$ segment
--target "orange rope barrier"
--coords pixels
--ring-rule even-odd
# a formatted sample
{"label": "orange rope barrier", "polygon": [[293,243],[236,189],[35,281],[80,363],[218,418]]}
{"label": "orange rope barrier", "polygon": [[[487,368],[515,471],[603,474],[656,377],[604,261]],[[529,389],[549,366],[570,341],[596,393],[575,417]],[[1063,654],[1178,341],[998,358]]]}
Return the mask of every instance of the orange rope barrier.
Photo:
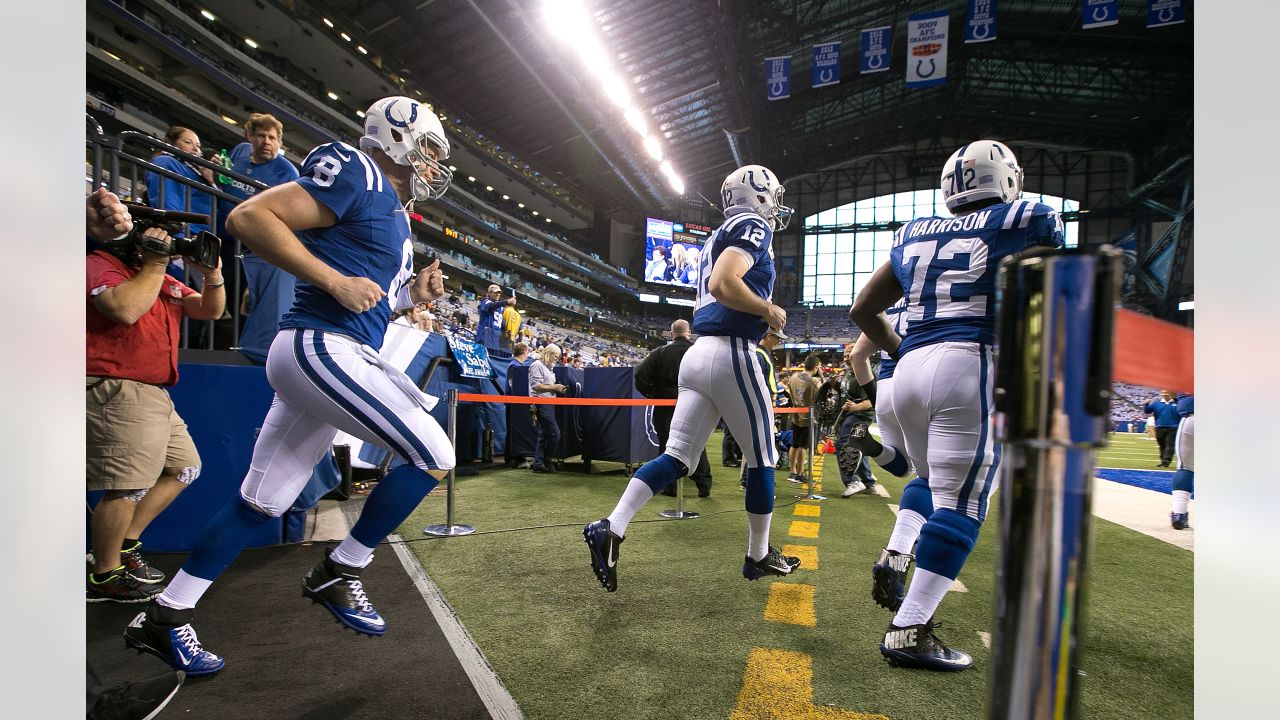
{"label": "orange rope barrier", "polygon": [[1115,318],[1113,380],[1150,387],[1192,393],[1194,389],[1194,334],[1190,329],[1127,310],[1117,310]]}
{"label": "orange rope barrier", "polygon": [[[562,398],[514,396],[468,393],[458,393],[459,402],[478,402],[489,403],[559,405],[572,406],[675,406],[677,400],[671,399],[609,398]],[[775,414],[800,413],[808,413],[808,407],[798,408],[775,408]]]}

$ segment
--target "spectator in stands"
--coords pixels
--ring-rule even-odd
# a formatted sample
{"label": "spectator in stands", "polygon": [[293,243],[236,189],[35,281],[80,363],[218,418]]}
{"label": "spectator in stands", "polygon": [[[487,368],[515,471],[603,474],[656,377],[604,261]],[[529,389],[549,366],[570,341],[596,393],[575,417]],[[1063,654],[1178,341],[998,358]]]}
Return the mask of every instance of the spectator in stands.
{"label": "spectator in stands", "polygon": [[652,258],[646,266],[645,275],[645,280],[656,281],[660,281],[666,279],[669,268],[668,256],[671,251],[667,248],[657,244],[653,249]]}
{"label": "spectator in stands", "polygon": [[[530,469],[536,473],[553,473],[558,472],[552,459],[558,450],[560,433],[555,414],[555,406],[540,404],[534,406],[536,419],[536,434],[535,457]],[[561,350],[556,344],[548,344],[530,365],[529,376],[529,396],[534,397],[555,397],[563,395],[567,389],[565,385],[556,382],[553,368],[563,355]]]}
{"label": "spectator in stands", "polygon": [[[292,307],[296,280],[291,274],[264,261],[247,248],[240,248],[243,255],[242,264],[252,312],[245,321],[240,337],[241,352],[256,362],[265,363],[267,351],[275,337],[281,317]],[[244,124],[244,141],[230,151],[231,169],[271,187],[298,179],[299,173],[296,167],[281,154],[284,125],[271,114],[252,113]],[[259,190],[257,186],[229,178],[225,191],[243,200],[253,197]],[[227,251],[235,252],[236,244],[229,235],[224,243],[224,263],[228,262]]]}
{"label": "spectator in stands", "polygon": [[513,364],[524,365],[530,364],[528,358],[529,350],[527,344],[523,342],[518,342],[513,347],[513,356],[512,360]]}
{"label": "spectator in stands", "polygon": [[699,274],[700,250],[695,246],[688,246],[685,251],[685,256],[686,260],[685,264],[676,277],[676,281],[686,285],[697,286]]}
{"label": "spectator in stands", "polygon": [[[811,430],[808,415],[801,413],[792,415],[792,433],[791,447],[788,453],[788,460],[791,471],[788,478],[792,483],[804,483],[808,481],[806,474]],[[795,373],[791,378],[789,383],[791,403],[793,407],[812,407],[820,384],[815,375],[819,373],[821,365],[819,357],[815,354],[811,354],[805,358],[804,371]]]}
{"label": "spectator in stands", "polygon": [[[670,330],[671,342],[650,352],[635,370],[635,387],[644,397],[652,399],[676,399],[678,395],[680,363],[685,353],[692,347],[689,321],[678,319],[672,323]],[[653,426],[660,440],[659,453],[665,453],[674,411],[674,406],[655,406],[652,411]],[[712,480],[710,465],[703,447],[696,467],[690,475],[698,489],[698,497],[704,498],[710,495]],[[671,483],[661,492],[665,495],[676,496],[675,483]]]}
{"label": "spectator in stands", "polygon": [[106,491],[94,509],[91,525],[94,565],[87,581],[87,601],[140,602],[159,592],[165,575],[145,561],[139,539],[149,523],[200,475],[200,457],[165,388],[176,383],[179,325],[183,316],[206,321],[221,316],[225,301],[221,265],[209,267],[189,262],[204,277],[203,293],[198,293],[167,273],[169,236],[157,228],[116,240],[132,228],[131,217],[115,195],[99,188],[86,202],[88,235],[107,245],[87,257],[86,473],[89,490]]}
{"label": "spectator in stands", "polygon": [[502,312],[502,332],[500,340],[500,346],[505,350],[511,351],[523,321],[519,312],[512,305],[507,305]]}
{"label": "spectator in stands", "polygon": [[[153,155],[151,162],[158,167],[180,176],[190,182],[186,183],[151,172],[146,173],[147,204],[159,209],[207,214],[211,213],[212,195],[192,188],[210,185],[200,171],[200,166],[186,157],[180,157],[166,150]],[[201,157],[201,144],[198,135],[191,129],[180,126],[171,126],[163,140],[189,156]],[[193,234],[210,229],[208,224],[189,224],[188,231]]]}
{"label": "spectator in stands", "polygon": [[1158,467],[1169,467],[1173,457],[1176,431],[1180,421],[1180,417],[1172,393],[1168,390],[1162,390],[1159,398],[1151,400],[1143,408],[1144,412],[1155,416],[1156,439],[1159,446],[1160,460]]}
{"label": "spectator in stands", "polygon": [[490,349],[510,349],[510,344],[506,348],[502,348],[503,324],[503,313],[506,307],[514,307],[517,301],[514,297],[503,299],[501,287],[496,284],[491,284],[488,288],[486,296],[479,302],[479,318],[476,330],[476,341]]}

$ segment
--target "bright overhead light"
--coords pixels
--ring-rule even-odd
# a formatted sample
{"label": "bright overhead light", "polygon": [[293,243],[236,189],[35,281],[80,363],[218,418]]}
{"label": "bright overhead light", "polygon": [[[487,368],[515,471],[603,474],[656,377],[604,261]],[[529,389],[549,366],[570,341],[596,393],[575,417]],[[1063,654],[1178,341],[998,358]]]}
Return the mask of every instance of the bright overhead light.
{"label": "bright overhead light", "polygon": [[357,50],[362,54],[368,55],[368,50],[361,45],[357,45]]}
{"label": "bright overhead light", "polygon": [[537,210],[533,210],[532,213],[532,215],[536,216],[540,214],[539,213]]}
{"label": "bright overhead light", "polygon": [[668,179],[673,190],[679,195],[683,195],[685,191],[685,186],[681,178],[671,175]]}
{"label": "bright overhead light", "polygon": [[646,134],[647,130],[647,124],[643,113],[637,108],[633,106],[627,108],[624,114],[625,119],[632,128],[639,133]]}
{"label": "bright overhead light", "polygon": [[647,153],[656,161],[663,162],[663,153],[659,142],[657,138],[647,134],[643,139],[643,146]]}
{"label": "bright overhead light", "polygon": [[553,220],[549,217],[546,217],[545,220],[546,222],[550,222]]}
{"label": "bright overhead light", "polygon": [[229,124],[233,125],[237,125],[240,123],[236,120],[226,115],[222,115],[221,118]]}
{"label": "bright overhead light", "polygon": [[519,208],[523,209],[525,206],[525,204],[523,203],[517,203],[518,207]]}
{"label": "bright overhead light", "polygon": [[260,46],[257,42],[250,38],[245,38],[244,43],[252,48],[256,49]]}
{"label": "bright overhead light", "polygon": [[611,73],[601,78],[604,91],[607,97],[620,107],[625,108],[630,107],[630,98],[625,83],[616,75]]}
{"label": "bright overhead light", "polygon": [[206,9],[202,9],[200,13],[203,17],[210,21],[216,21],[217,19],[215,15]]}
{"label": "bright overhead light", "polygon": [[672,166],[669,161],[664,160],[659,163],[659,168],[663,173],[669,177],[675,176],[675,172]]}
{"label": "bright overhead light", "polygon": [[457,167],[452,165],[450,165],[448,166],[451,172],[455,172],[457,171]]}
{"label": "bright overhead light", "polygon": [[1178,304],[1178,310],[1185,311],[1194,310],[1194,301],[1183,301]]}
{"label": "bright overhead light", "polygon": [[346,33],[341,31],[340,36],[340,37],[346,41],[350,42],[352,38]]}
{"label": "bright overhead light", "polygon": [[475,182],[476,178],[473,176],[468,176],[468,181],[473,182]]}
{"label": "bright overhead light", "polygon": [[486,191],[493,191],[493,187],[489,185],[486,185]]}
{"label": "bright overhead light", "polygon": [[503,200],[508,200],[510,199],[509,195],[504,194],[502,197]]}
{"label": "bright overhead light", "polygon": [[335,100],[335,101],[339,99],[339,96],[334,92],[330,91],[326,94],[330,99]]}
{"label": "bright overhead light", "polygon": [[365,112],[361,110],[356,110],[356,115],[361,118],[365,118],[366,114]]}
{"label": "bright overhead light", "polygon": [[327,18],[322,18],[324,24],[331,28],[335,27],[332,21]]}

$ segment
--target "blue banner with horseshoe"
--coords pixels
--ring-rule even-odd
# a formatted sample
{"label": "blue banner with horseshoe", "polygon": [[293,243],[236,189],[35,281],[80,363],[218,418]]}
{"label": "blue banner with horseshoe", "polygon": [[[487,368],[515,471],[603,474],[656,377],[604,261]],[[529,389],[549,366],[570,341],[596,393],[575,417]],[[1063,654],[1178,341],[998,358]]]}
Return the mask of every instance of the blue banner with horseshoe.
{"label": "blue banner with horseshoe", "polygon": [[996,26],[997,0],[968,0],[964,44],[988,42],[997,39]]}
{"label": "blue banner with horseshoe", "polygon": [[908,16],[906,85],[910,88],[924,88],[938,86],[945,82],[947,67],[947,41],[949,21],[949,11],[945,10]]}
{"label": "blue banner with horseshoe", "polygon": [[1148,12],[1147,27],[1151,28],[1179,24],[1185,22],[1185,12],[1183,0],[1148,0]]}
{"label": "blue banner with horseshoe", "polygon": [[892,31],[891,26],[884,26],[861,31],[861,74],[866,74],[887,71],[890,67],[890,50]]}
{"label": "blue banner with horseshoe", "polygon": [[1082,29],[1089,29],[1114,25],[1118,23],[1118,0],[1083,0],[1082,17]]}
{"label": "blue banner with horseshoe", "polygon": [[767,100],[778,100],[788,98],[790,94],[789,90],[791,67],[791,56],[765,57],[765,68]]}
{"label": "blue banner with horseshoe", "polygon": [[838,84],[840,80],[840,41],[813,45],[812,80],[812,88],[818,88]]}

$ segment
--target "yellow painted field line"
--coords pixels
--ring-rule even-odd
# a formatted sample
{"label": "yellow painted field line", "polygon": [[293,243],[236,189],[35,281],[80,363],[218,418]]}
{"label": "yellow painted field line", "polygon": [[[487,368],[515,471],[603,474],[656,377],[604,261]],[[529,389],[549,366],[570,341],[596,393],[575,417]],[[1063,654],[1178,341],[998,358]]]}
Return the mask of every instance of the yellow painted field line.
{"label": "yellow painted field line", "polygon": [[812,658],[808,654],[777,649],[753,648],[748,655],[743,684],[735,706],[729,717],[730,720],[760,720],[765,718],[795,720],[890,720],[886,716],[852,711],[829,707],[821,707],[813,705]]}
{"label": "yellow painted field line", "polygon": [[817,505],[796,504],[793,513],[795,516],[810,517],[820,517],[821,511],[821,507]]}
{"label": "yellow painted field line", "polygon": [[820,523],[796,520],[798,521],[792,521],[788,529],[788,534],[795,537],[800,537],[812,539],[816,539],[819,533]]}
{"label": "yellow painted field line", "polygon": [[774,622],[811,627],[816,626],[816,616],[813,603],[815,589],[813,585],[777,581],[771,584],[764,614],[765,619]]}
{"label": "yellow painted field line", "polygon": [[783,555],[798,557],[801,561],[800,570],[817,570],[819,565],[818,556],[818,548],[815,546],[806,545],[784,544],[781,549]]}

